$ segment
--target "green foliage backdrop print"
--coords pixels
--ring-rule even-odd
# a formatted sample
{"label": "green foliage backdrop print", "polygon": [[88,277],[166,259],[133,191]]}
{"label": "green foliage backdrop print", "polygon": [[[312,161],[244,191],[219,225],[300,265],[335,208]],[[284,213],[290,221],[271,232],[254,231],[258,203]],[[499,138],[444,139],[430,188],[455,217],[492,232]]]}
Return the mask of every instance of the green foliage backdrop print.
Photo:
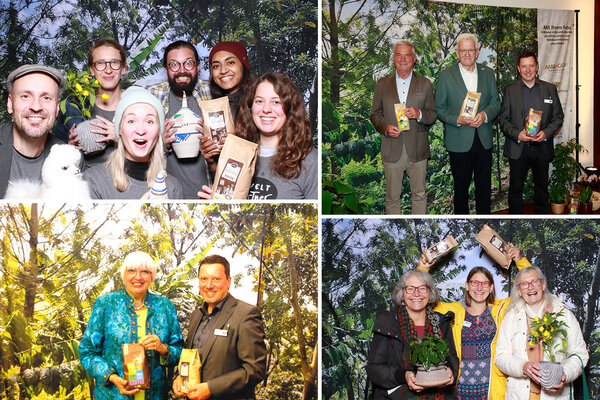
{"label": "green foliage backdrop print", "polygon": [[[324,199],[331,199],[331,214],[345,214],[349,213],[384,214],[385,183],[380,155],[380,135],[370,123],[369,118],[375,83],[378,79],[395,71],[390,58],[394,42],[404,39],[413,42],[418,59],[414,71],[429,78],[434,86],[439,72],[457,60],[454,51],[457,36],[464,31],[477,34],[481,51],[479,60],[495,71],[500,94],[506,85],[517,78],[516,62],[519,52],[525,49],[537,50],[537,14],[535,9],[510,8],[417,0],[367,1],[358,4],[348,0],[323,0],[322,118],[323,180],[332,187],[334,182],[347,185],[344,192],[334,189]],[[431,157],[427,170],[428,214],[451,214],[453,188],[448,158],[443,142],[443,125],[438,120],[430,130]],[[502,154],[504,139],[496,127],[493,151],[493,211],[504,208],[508,184],[508,165]],[[406,177],[403,194],[403,212],[410,212],[410,193]],[[360,207],[351,203],[349,192],[357,194]],[[324,204],[325,209],[329,210],[329,204]]]}
{"label": "green foliage backdrop print", "polygon": [[94,383],[79,363],[77,350],[95,301],[100,294],[122,289],[123,283],[118,271],[125,255],[134,250],[146,251],[158,262],[158,275],[149,289],[172,300],[177,310],[179,323],[186,338],[190,314],[202,301],[198,294],[197,262],[207,254],[221,254],[230,261],[232,268],[232,295],[252,304],[257,304],[263,315],[267,346],[267,378],[257,388],[257,399],[316,399],[317,372],[318,228],[318,213],[315,205],[225,205],[163,204],[104,204],[87,206],[6,204],[0,207],[0,232],[2,239],[0,257],[0,399],[90,399]]}
{"label": "green foliage backdrop print", "polygon": [[[371,332],[376,316],[392,308],[391,292],[404,272],[416,268],[420,256],[424,250],[452,234],[460,245],[455,253],[442,259],[430,272],[441,292],[443,301],[458,301],[463,298],[463,291],[467,273],[474,266],[486,266],[495,276],[496,298],[506,298],[517,268],[513,266],[509,277],[504,269],[494,264],[474,238],[485,224],[490,225],[505,241],[514,243],[528,260],[543,271],[548,280],[548,288],[551,293],[562,295],[579,322],[589,350],[590,358],[586,371],[591,399],[600,396],[600,328],[598,301],[600,290],[600,220],[526,219],[522,220],[444,219],[324,219],[322,225],[322,390],[324,399],[366,400],[372,398],[372,390],[366,375],[367,358],[372,336]],[[580,388],[580,382],[576,381],[576,387]]]}

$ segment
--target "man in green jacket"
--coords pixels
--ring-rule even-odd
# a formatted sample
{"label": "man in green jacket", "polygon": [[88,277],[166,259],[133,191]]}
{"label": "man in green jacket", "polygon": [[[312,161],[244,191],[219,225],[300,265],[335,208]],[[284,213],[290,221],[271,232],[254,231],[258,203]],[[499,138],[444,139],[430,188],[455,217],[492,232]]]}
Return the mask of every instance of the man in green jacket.
{"label": "man in green jacket", "polygon": [[[468,203],[468,190],[474,174],[476,210],[477,214],[491,214],[491,184],[492,140],[493,136],[492,123],[500,111],[500,103],[494,73],[490,68],[476,63],[479,53],[478,39],[474,34],[462,33],[457,40],[456,54],[459,61],[446,69],[439,74],[435,96],[435,104],[438,118],[444,123],[444,141],[449,154],[451,169],[454,181],[454,214],[469,214]],[[461,107],[468,90],[481,95],[477,114],[473,117],[460,116]]]}

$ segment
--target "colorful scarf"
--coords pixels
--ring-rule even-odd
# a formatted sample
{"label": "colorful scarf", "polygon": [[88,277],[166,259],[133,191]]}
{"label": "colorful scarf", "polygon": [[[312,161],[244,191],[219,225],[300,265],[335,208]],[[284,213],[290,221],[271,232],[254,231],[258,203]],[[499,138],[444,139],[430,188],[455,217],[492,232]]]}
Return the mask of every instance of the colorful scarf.
{"label": "colorful scarf", "polygon": [[[409,315],[406,306],[400,306],[397,311],[398,315],[398,319],[400,326],[400,334],[402,339],[406,345],[403,357],[403,365],[406,370],[410,370],[414,367],[410,361],[410,347],[409,345],[412,340],[418,338],[416,327]],[[443,338],[439,324],[438,318],[434,311],[428,306],[426,310],[425,327],[424,325],[425,336],[434,336]],[[444,388],[434,388],[432,389],[428,389],[420,393],[416,394],[416,399],[421,400],[444,400]]]}

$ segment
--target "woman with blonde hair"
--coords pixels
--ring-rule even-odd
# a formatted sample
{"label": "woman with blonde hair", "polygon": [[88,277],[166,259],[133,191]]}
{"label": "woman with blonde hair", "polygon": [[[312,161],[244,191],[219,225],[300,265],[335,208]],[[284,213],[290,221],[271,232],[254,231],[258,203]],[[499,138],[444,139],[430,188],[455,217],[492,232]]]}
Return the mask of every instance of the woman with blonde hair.
{"label": "woman with blonde hair", "polygon": [[[165,169],[165,163],[163,137],[164,123],[165,118],[163,108],[158,99],[145,89],[133,86],[126,90],[123,94],[115,112],[114,123],[118,141],[117,149],[109,157],[105,164],[96,166],[84,172],[84,179],[89,182],[91,197],[95,199],[150,199],[150,189],[159,173]],[[167,195],[169,199],[178,199],[182,197],[182,187],[174,177],[167,176],[166,181]]]}

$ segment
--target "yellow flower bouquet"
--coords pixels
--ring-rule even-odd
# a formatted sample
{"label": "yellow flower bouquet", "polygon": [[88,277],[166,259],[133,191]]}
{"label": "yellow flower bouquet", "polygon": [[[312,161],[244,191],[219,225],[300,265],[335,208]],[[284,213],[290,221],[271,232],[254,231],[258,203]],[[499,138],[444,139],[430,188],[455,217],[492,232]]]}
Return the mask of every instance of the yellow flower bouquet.
{"label": "yellow flower bouquet", "polygon": [[[96,89],[100,87],[98,81],[92,77],[90,73],[85,71],[75,73],[70,71],[67,73],[66,80],[65,99],[61,101],[60,106],[62,113],[66,114],[66,103],[68,98],[72,97],[78,100],[70,104],[80,111],[83,118],[86,120],[91,118],[91,110],[95,103],[96,99]],[[66,122],[73,117],[69,117],[64,121]],[[103,94],[107,99],[107,94]]]}
{"label": "yellow flower bouquet", "polygon": [[[536,317],[532,323],[531,328],[528,333],[529,337],[534,339],[530,341],[530,346],[537,342],[540,347],[540,362],[542,357],[542,351],[547,354],[551,362],[555,362],[555,356],[554,351],[556,348],[563,347],[557,351],[566,355],[567,341],[567,334],[565,329],[566,323],[558,318],[564,316],[563,312],[547,312],[541,317],[543,318]],[[552,344],[555,338],[560,338],[560,342],[553,346]]]}

